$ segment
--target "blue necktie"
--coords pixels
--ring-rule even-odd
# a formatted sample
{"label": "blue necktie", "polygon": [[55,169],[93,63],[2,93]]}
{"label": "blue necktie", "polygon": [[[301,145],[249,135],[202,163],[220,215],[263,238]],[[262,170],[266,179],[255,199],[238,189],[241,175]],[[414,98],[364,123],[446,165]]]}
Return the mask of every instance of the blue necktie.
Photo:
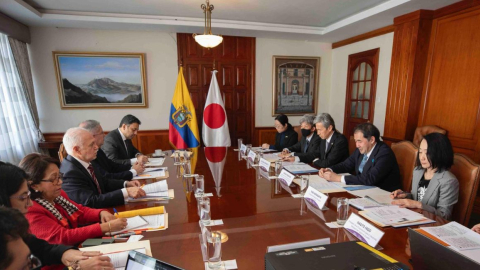
{"label": "blue necktie", "polygon": [[309,142],[307,139],[306,142],[303,153],[306,153],[307,151],[308,146]]}
{"label": "blue necktie", "polygon": [[362,173],[363,173],[363,169],[368,159],[368,157],[365,153],[362,160],[362,161],[359,166],[359,172]]}

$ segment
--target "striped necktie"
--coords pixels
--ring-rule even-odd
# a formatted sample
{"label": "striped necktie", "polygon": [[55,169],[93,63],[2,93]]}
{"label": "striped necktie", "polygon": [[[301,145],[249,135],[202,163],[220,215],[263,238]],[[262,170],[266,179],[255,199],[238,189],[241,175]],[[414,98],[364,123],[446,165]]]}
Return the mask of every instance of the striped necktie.
{"label": "striped necktie", "polygon": [[97,189],[100,195],[101,193],[102,195],[101,189],[98,182],[97,178],[96,178],[94,170],[92,165],[90,164],[89,163],[88,169],[93,180],[97,187]]}
{"label": "striped necktie", "polygon": [[359,172],[362,173],[363,173],[363,169],[368,159],[368,157],[365,153],[362,160],[362,161],[359,166]]}

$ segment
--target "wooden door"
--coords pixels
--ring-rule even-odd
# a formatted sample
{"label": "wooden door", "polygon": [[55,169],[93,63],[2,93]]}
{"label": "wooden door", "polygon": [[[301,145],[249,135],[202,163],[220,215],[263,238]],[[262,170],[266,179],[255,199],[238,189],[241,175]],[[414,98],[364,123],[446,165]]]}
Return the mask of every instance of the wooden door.
{"label": "wooden door", "polygon": [[353,135],[353,130],[358,124],[368,122],[373,123],[375,99],[378,62],[379,48],[375,49],[358,53],[349,55],[349,59],[347,79],[346,101],[345,106],[344,126],[343,133],[347,138]]}
{"label": "wooden door", "polygon": [[201,131],[203,119],[203,111],[210,84],[214,62],[217,72],[217,80],[224,100],[227,116],[232,146],[237,146],[237,138],[241,138],[246,142],[252,142],[253,139],[255,107],[254,99],[255,47],[255,38],[246,37],[224,36],[223,42],[218,46],[212,49],[206,49],[197,44],[191,34],[187,34],[177,33],[178,62],[184,66],[184,76],[194,104],[201,136]]}

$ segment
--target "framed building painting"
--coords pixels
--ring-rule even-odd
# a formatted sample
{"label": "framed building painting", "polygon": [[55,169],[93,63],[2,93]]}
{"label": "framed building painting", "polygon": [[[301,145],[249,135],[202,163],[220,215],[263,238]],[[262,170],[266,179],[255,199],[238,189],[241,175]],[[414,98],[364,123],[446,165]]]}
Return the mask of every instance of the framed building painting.
{"label": "framed building painting", "polygon": [[304,57],[282,56],[273,56],[273,97],[272,116],[280,114],[292,115],[317,114],[317,95],[319,83],[320,65],[320,57]]}
{"label": "framed building painting", "polygon": [[145,62],[145,54],[141,53],[96,53],[74,52],[53,52],[60,103],[62,109],[90,108],[144,108],[148,107],[147,96]]}

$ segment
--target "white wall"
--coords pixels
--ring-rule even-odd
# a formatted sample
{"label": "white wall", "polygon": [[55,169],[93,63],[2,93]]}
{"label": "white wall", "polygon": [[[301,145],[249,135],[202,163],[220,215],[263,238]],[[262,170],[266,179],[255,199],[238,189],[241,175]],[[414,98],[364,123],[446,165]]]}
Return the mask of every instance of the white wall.
{"label": "white wall", "polygon": [[[256,38],[256,84],[255,89],[256,93],[255,100],[256,104],[255,119],[255,123],[256,127],[274,127],[274,117],[272,117],[272,86],[272,56],[276,55],[285,56],[308,56],[321,58],[320,75],[320,82],[318,96],[317,112],[328,112],[329,106],[328,102],[331,85],[331,79],[332,51],[330,43],[272,39]],[[293,116],[288,119],[294,125],[298,125],[298,121],[301,116]]]}
{"label": "white wall", "polygon": [[[111,130],[117,127],[122,117],[129,113],[139,117],[142,122],[141,129],[145,130],[162,129],[168,129],[168,116],[172,97],[177,77],[177,63],[176,34],[159,32],[118,31],[60,28],[31,28],[32,42],[29,47],[36,97],[40,120],[40,127],[43,132],[62,132],[86,119],[94,119],[99,120],[105,130]],[[59,100],[52,51],[114,52],[139,52],[146,53],[147,86],[149,107],[145,109],[87,109],[61,110]]]}
{"label": "white wall", "polygon": [[377,85],[376,92],[376,97],[374,119],[373,124],[379,128],[381,136],[383,134],[385,118],[386,108],[392,51],[393,45],[393,32],[383,35],[334,49],[332,55],[331,82],[331,89],[329,97],[329,111],[335,121],[338,130],[343,132],[346,91],[346,86],[348,63],[348,55],[376,48],[380,48]]}

